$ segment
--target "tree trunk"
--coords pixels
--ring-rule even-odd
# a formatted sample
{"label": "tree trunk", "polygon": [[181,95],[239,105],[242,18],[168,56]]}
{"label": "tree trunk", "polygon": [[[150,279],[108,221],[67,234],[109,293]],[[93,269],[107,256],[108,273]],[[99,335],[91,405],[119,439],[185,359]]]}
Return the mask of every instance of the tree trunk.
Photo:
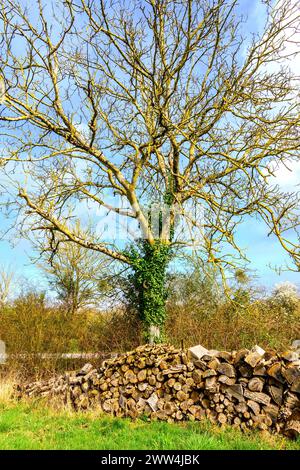
{"label": "tree trunk", "polygon": [[161,330],[159,326],[151,325],[149,327],[148,335],[149,339],[149,343],[152,344],[159,342],[160,342],[161,338]]}
{"label": "tree trunk", "polygon": [[166,316],[166,301],[167,297],[166,284],[166,271],[170,258],[170,249],[169,245],[158,241],[153,245],[146,241],[141,242],[141,250],[133,262],[133,267],[134,271],[132,279],[136,297],[136,304],[139,314],[144,326],[145,340],[151,343],[157,343],[163,341]]}

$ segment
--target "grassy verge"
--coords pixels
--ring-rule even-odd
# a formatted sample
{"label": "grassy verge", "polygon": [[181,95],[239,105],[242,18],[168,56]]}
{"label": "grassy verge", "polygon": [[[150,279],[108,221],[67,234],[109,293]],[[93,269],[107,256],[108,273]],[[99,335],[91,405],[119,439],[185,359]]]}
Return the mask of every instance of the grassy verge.
{"label": "grassy verge", "polygon": [[212,450],[231,449],[236,450],[291,449],[300,450],[300,442],[290,442],[281,437],[266,436],[256,433],[244,435],[233,429],[220,429],[212,426],[207,423],[170,424],[162,422],[154,422],[150,423],[140,420],[135,422],[125,419],[112,418],[95,413],[76,413],[66,410],[56,410],[43,406],[39,403],[0,403],[0,449],[58,449],[133,450],[137,449],[168,450],[176,449],[193,450]]}

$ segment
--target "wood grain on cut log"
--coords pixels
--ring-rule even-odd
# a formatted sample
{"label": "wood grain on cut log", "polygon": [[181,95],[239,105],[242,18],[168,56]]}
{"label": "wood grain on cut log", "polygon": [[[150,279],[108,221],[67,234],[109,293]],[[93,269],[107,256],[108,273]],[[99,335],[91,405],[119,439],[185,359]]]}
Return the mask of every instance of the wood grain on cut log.
{"label": "wood grain on cut log", "polygon": [[300,367],[298,366],[289,365],[288,367],[284,368],[282,368],[282,372],[281,370],[282,375],[287,381],[289,384],[293,384],[293,383],[296,379],[300,377]]}
{"label": "wood grain on cut log", "polygon": [[195,383],[197,384],[202,382],[202,372],[198,370],[194,370],[192,374],[192,377]]}
{"label": "wood grain on cut log", "polygon": [[219,413],[217,419],[220,424],[223,425],[227,423],[227,416],[223,413]]}
{"label": "wood grain on cut log", "polygon": [[253,370],[251,366],[247,364],[243,364],[238,367],[239,374],[240,376],[246,378],[251,378],[253,375]]}
{"label": "wood grain on cut log", "polygon": [[217,374],[217,372],[215,370],[211,369],[207,369],[202,375],[203,380],[204,379],[218,375]]}
{"label": "wood grain on cut log", "polygon": [[235,405],[235,410],[239,413],[243,413],[247,412],[248,408],[247,404],[245,403],[247,402],[241,402]]}
{"label": "wood grain on cut log", "polygon": [[297,377],[293,382],[291,388],[289,389],[293,392],[300,394],[300,377]]}
{"label": "wood grain on cut log", "polygon": [[255,352],[250,352],[246,357],[245,355],[244,361],[253,368],[259,363],[262,358],[261,354],[257,353],[259,352],[253,351]]}
{"label": "wood grain on cut log", "polygon": [[233,421],[234,425],[239,426],[241,423],[241,419],[239,417],[235,417]]}
{"label": "wood grain on cut log", "polygon": [[235,378],[231,378],[225,375],[220,375],[218,379],[219,382],[223,384],[230,385],[231,385],[235,384],[236,380]]}
{"label": "wood grain on cut log", "polygon": [[147,375],[147,371],[145,369],[141,369],[138,373],[137,376],[137,380],[140,382],[142,382],[146,380]]}
{"label": "wood grain on cut log", "polygon": [[279,412],[279,406],[278,406],[271,404],[270,405],[264,406],[263,407],[264,413],[269,416],[274,424],[278,421],[277,420]]}
{"label": "wood grain on cut log", "polygon": [[265,383],[263,379],[257,377],[253,377],[250,381],[249,379],[248,386],[249,390],[255,392],[260,392],[263,390],[264,384]]}
{"label": "wood grain on cut log", "polygon": [[233,384],[235,385],[230,385],[226,387],[225,388],[226,394],[237,399],[239,401],[243,401],[245,400],[243,391],[243,387],[239,384]]}
{"label": "wood grain on cut log", "polygon": [[185,382],[186,386],[190,388],[194,387],[195,383],[193,378],[191,377],[187,377]]}
{"label": "wood grain on cut log", "polygon": [[282,370],[282,366],[280,362],[277,362],[273,364],[267,369],[267,376],[268,374],[271,378],[272,377],[278,381],[278,382],[283,383],[285,382],[285,380],[281,372]]}
{"label": "wood grain on cut log", "polygon": [[282,404],[283,396],[283,388],[272,385],[269,385],[268,387],[268,391],[271,397],[276,404],[280,406]]}
{"label": "wood grain on cut log", "polygon": [[284,405],[290,409],[299,408],[300,410],[300,396],[296,394],[289,391],[288,392],[284,394]]}
{"label": "wood grain on cut log", "polygon": [[179,390],[176,395],[177,398],[179,402],[183,402],[183,401],[187,400],[188,396],[186,393],[181,390]]}
{"label": "wood grain on cut log", "polygon": [[193,362],[195,367],[200,369],[201,370],[205,371],[207,367],[207,363],[205,361],[201,360],[197,360]]}
{"label": "wood grain on cut log", "polygon": [[260,414],[260,407],[259,403],[256,402],[252,400],[247,400],[247,404],[248,406],[256,416]]}
{"label": "wood grain on cut log", "polygon": [[148,385],[147,383],[139,383],[138,386],[138,390],[142,392],[143,392],[147,389]]}
{"label": "wood grain on cut log", "polygon": [[218,365],[217,370],[221,375],[224,375],[230,378],[235,378],[236,376],[236,371],[233,365],[225,363],[222,363]]}
{"label": "wood grain on cut log", "polygon": [[295,439],[299,437],[300,433],[300,410],[295,410],[288,419],[284,430],[285,435],[291,438]]}
{"label": "wood grain on cut log", "polygon": [[148,379],[149,384],[152,386],[154,386],[156,383],[156,377],[153,375],[151,375]]}
{"label": "wood grain on cut log", "polygon": [[246,389],[244,391],[244,395],[245,397],[258,403],[260,403],[266,405],[270,404],[271,400],[270,396],[267,395],[267,394],[259,392],[252,392]]}
{"label": "wood grain on cut log", "polygon": [[205,388],[212,393],[216,393],[218,391],[218,387],[217,380],[216,376],[212,376],[205,379]]}
{"label": "wood grain on cut log", "polygon": [[181,390],[182,386],[180,382],[175,382],[173,386],[174,390],[179,391]]}
{"label": "wood grain on cut log", "polygon": [[234,358],[234,362],[235,366],[236,366],[243,361],[245,357],[249,354],[250,351],[247,349],[242,349],[238,351],[237,351]]}
{"label": "wood grain on cut log", "polygon": [[208,362],[208,368],[211,369],[217,370],[218,367],[220,363],[220,360],[217,358],[216,358],[212,359],[212,360]]}
{"label": "wood grain on cut log", "polygon": [[266,367],[262,364],[258,364],[253,370],[253,375],[256,376],[262,376],[262,377],[266,376]]}

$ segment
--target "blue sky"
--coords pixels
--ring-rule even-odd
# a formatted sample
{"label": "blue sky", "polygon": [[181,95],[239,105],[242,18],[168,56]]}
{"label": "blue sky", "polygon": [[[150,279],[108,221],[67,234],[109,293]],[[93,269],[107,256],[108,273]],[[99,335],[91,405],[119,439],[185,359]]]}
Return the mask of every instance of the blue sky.
{"label": "blue sky", "polygon": [[[245,249],[245,252],[251,261],[250,268],[255,272],[258,277],[257,282],[269,288],[271,288],[276,283],[288,280],[297,284],[300,283],[299,273],[291,272],[283,272],[280,276],[268,266],[278,266],[283,264],[288,261],[288,257],[275,239],[267,237],[267,228],[260,222],[248,218],[240,227],[237,233],[240,246]],[[19,274],[37,284],[44,284],[40,271],[31,263],[30,258],[32,251],[30,244],[24,240],[15,240],[14,236],[8,235],[5,240],[0,240],[0,265],[9,266]],[[242,12],[248,15],[247,28],[249,32],[254,32],[259,30],[262,26],[264,22],[264,11],[258,0],[240,0],[240,8]],[[275,181],[285,190],[293,190],[300,182],[300,162],[295,162],[289,170],[283,167],[279,167],[276,173]],[[0,212],[0,226],[1,230],[13,222],[13,219],[7,221]],[[300,72],[300,64],[295,63],[292,66],[294,72]]]}

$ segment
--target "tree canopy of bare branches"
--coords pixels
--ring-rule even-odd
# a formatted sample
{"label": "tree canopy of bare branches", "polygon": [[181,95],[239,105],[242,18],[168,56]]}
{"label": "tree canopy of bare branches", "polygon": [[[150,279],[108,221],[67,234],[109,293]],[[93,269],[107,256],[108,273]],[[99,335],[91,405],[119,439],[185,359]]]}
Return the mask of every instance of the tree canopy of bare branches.
{"label": "tree canopy of bare branches", "polygon": [[[204,212],[203,224],[195,217],[191,222],[201,233],[200,251],[204,261],[218,266],[223,273],[243,254],[235,239],[236,228],[245,216],[255,215],[266,224],[299,269],[300,262],[298,224],[299,197],[297,193],[284,193],[271,181],[274,168],[299,158],[299,79],[292,74],[285,61],[296,59],[296,51],[289,52],[299,25],[300,11],[294,0],[281,0],[278,4],[264,0],[267,20],[262,33],[244,38],[236,0],[98,0],[67,0],[59,2],[0,0],[0,27],[1,41],[0,76],[6,88],[0,106],[2,167],[6,173],[10,197],[26,217],[25,228],[48,232],[54,241],[57,233],[63,239],[103,253],[132,267],[136,275],[141,314],[147,326],[162,327],[164,322],[164,274],[174,247],[181,245],[176,237],[176,213],[185,211],[185,204],[202,205]],[[144,242],[131,251],[113,242],[105,242],[97,232],[88,238],[74,230],[74,204],[87,200],[122,218],[136,219]],[[165,204],[169,209],[167,216],[161,215],[158,233],[154,231],[147,211],[152,202]]]}

